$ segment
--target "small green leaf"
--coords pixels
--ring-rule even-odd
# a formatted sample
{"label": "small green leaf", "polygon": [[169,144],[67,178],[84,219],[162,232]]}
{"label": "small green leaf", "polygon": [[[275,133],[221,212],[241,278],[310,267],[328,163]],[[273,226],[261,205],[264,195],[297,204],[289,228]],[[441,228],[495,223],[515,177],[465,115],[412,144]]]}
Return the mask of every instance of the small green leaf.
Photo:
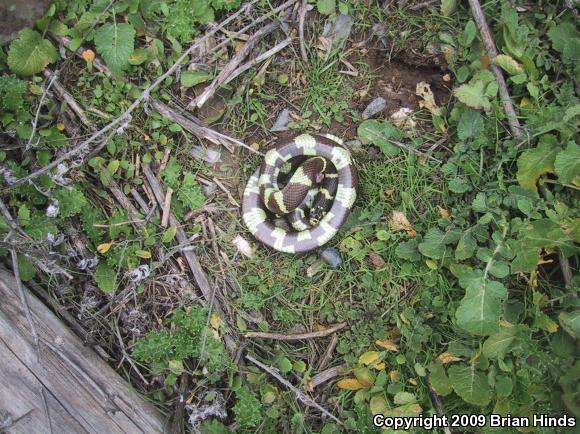
{"label": "small green leaf", "polygon": [[489,100],[485,93],[485,88],[486,86],[484,82],[478,80],[473,83],[467,84],[463,84],[454,90],[454,95],[462,102],[468,106],[477,109],[483,109],[487,111],[491,110],[491,105]]}
{"label": "small green leaf", "polygon": [[172,242],[176,234],[177,228],[174,226],[172,226],[165,230],[165,231],[162,238],[162,242],[164,243],[168,243]]}
{"label": "small green leaf", "polygon": [[507,353],[509,349],[516,339],[517,335],[517,327],[505,327],[495,334],[490,336],[484,343],[483,348],[483,353],[486,357],[503,359]]}
{"label": "small green leaf", "polygon": [[97,285],[104,293],[109,294],[114,293],[117,287],[116,276],[115,271],[108,266],[105,262],[100,262],[97,267],[95,271],[94,278]]}
{"label": "small green leaf", "polygon": [[526,150],[520,156],[517,161],[518,170],[516,176],[519,183],[522,187],[532,190],[536,190],[536,184],[541,175],[554,172],[554,165],[557,154],[561,150],[557,145],[556,137],[547,135],[542,138],[536,148]]}
{"label": "small green leaf", "polygon": [[317,0],[317,8],[319,13],[323,15],[330,15],[335,13],[336,4],[336,0]]}
{"label": "small green leaf", "polygon": [[500,67],[510,75],[516,75],[524,73],[524,69],[523,66],[510,56],[504,54],[500,54],[491,59],[492,63]]}
{"label": "small green leaf", "polygon": [[128,59],[129,64],[134,65],[139,65],[146,61],[148,57],[148,52],[146,49],[138,48],[139,49],[135,49]]}
{"label": "small green leaf", "polygon": [[281,357],[278,361],[277,365],[280,372],[284,374],[289,372],[291,371],[293,366],[291,361],[286,357]]}
{"label": "small green leaf", "polygon": [[456,10],[457,0],[441,0],[441,4],[440,8],[442,16],[448,17]]}
{"label": "small green leaf", "polygon": [[213,75],[209,73],[200,71],[182,71],[180,79],[181,85],[185,87],[191,87],[196,85],[207,81],[212,79]]}
{"label": "small green leaf", "polygon": [[429,381],[434,390],[441,396],[446,396],[452,392],[452,386],[450,381],[446,374],[445,369],[442,363],[438,361],[435,361],[430,364],[428,368],[429,370]]}
{"label": "small green leaf", "polygon": [[569,142],[566,148],[557,154],[554,164],[555,172],[558,177],[560,182],[567,184],[575,183],[576,184],[580,184],[579,175],[580,177],[580,146],[573,142]]}
{"label": "small green leaf", "polygon": [[395,126],[388,122],[376,120],[372,119],[373,120],[366,120],[359,125],[357,132],[359,137],[363,144],[372,144],[378,146],[386,156],[392,156],[397,155],[400,151],[400,149],[389,142],[390,138],[401,139],[401,134]]}

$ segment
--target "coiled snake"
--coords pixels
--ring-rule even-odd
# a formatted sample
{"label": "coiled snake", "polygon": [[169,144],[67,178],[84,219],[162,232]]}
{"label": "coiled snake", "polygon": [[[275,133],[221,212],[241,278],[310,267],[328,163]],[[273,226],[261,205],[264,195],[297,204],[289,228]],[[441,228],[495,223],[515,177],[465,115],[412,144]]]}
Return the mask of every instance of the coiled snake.
{"label": "coiled snake", "polygon": [[[263,164],[251,175],[244,192],[242,206],[242,215],[244,223],[253,235],[264,244],[279,251],[290,253],[299,253],[311,251],[320,247],[330,240],[338,231],[345,221],[356,199],[357,173],[352,163],[349,151],[344,148],[340,139],[331,135],[318,135],[302,134],[290,142],[279,145],[267,152]],[[275,216],[286,216],[295,231],[291,231],[277,226],[273,222]]]}

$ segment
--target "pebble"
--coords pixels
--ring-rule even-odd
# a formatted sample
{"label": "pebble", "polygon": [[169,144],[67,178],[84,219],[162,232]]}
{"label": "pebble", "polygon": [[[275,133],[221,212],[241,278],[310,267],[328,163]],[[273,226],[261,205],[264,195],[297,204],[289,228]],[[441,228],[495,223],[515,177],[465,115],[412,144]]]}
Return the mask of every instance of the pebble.
{"label": "pebble", "polygon": [[381,97],[377,97],[367,105],[365,109],[362,114],[362,118],[366,120],[385,109],[386,105],[386,100]]}
{"label": "pebble", "polygon": [[338,268],[343,263],[342,258],[340,252],[336,248],[332,247],[326,247],[321,251],[320,255],[323,260],[332,268]]}

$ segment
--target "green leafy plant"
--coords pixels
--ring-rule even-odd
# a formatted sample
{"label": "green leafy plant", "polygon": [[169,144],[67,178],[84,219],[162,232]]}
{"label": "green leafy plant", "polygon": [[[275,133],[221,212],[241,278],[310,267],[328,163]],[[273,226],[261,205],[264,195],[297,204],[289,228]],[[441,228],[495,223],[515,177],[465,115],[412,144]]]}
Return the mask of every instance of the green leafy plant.
{"label": "green leafy plant", "polygon": [[58,60],[58,54],[51,42],[43,38],[41,34],[31,29],[25,29],[20,33],[19,37],[10,44],[7,61],[10,68],[13,72],[21,76],[27,76],[32,75],[41,71],[49,64]]}

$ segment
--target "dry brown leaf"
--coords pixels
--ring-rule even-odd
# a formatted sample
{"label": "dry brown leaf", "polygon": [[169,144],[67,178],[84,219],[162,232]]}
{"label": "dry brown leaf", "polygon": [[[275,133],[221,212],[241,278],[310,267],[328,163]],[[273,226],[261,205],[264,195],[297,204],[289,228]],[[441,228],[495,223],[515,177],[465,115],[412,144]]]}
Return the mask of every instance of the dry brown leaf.
{"label": "dry brown leaf", "polygon": [[89,61],[93,61],[95,58],[95,54],[93,50],[89,49],[85,50],[84,50],[81,55],[84,60],[88,62]]}
{"label": "dry brown leaf", "polygon": [[391,229],[396,230],[402,230],[406,232],[409,237],[416,237],[417,233],[409,222],[405,214],[399,211],[393,211],[393,215],[390,224]]}
{"label": "dry brown leaf", "polygon": [[451,216],[448,210],[438,205],[437,206],[437,207],[440,217],[445,220],[449,221],[451,220]]}
{"label": "dry brown leaf", "polygon": [[482,68],[483,69],[488,69],[490,63],[490,59],[489,56],[485,55],[483,56],[481,56],[480,60]]}
{"label": "dry brown leaf", "polygon": [[381,256],[374,252],[368,252],[368,256],[374,269],[379,269],[385,266],[385,262],[381,257]]}
{"label": "dry brown leaf", "polygon": [[337,382],[337,386],[341,389],[348,390],[358,390],[363,389],[366,387],[364,385],[359,382],[356,378],[350,378],[346,379],[343,379]]}
{"label": "dry brown leaf", "polygon": [[416,87],[416,94],[423,100],[419,102],[420,108],[427,108],[432,114],[436,116],[440,116],[440,109],[437,105],[435,101],[434,95],[431,89],[429,84],[423,81],[418,83]]}
{"label": "dry brown leaf", "polygon": [[375,343],[378,346],[394,352],[399,352],[399,348],[398,347],[395,343],[390,340],[376,340]]}
{"label": "dry brown leaf", "polygon": [[112,243],[103,243],[97,246],[97,251],[102,254],[103,254],[107,253],[110,249],[112,245]]}
{"label": "dry brown leaf", "polygon": [[461,358],[456,356],[449,352],[444,352],[437,357],[437,360],[444,364],[455,362],[461,360]]}

